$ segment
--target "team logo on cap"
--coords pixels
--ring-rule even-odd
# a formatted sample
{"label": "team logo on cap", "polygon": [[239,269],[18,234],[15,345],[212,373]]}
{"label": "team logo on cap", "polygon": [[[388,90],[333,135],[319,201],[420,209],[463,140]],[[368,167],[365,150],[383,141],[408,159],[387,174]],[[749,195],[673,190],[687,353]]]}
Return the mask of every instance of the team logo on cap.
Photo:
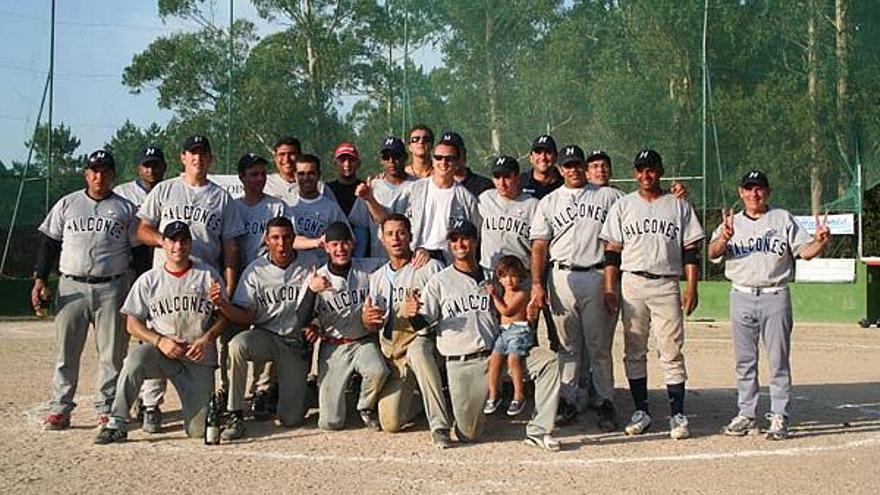
{"label": "team logo on cap", "polygon": [[548,136],[544,135],[543,135],[539,137],[538,142],[539,143],[544,144],[542,143],[547,143],[548,139]]}
{"label": "team logo on cap", "polygon": [[647,158],[649,154],[649,152],[648,150],[644,150],[639,154],[638,158],[641,159]]}
{"label": "team logo on cap", "polygon": [[753,171],[748,174],[748,178],[750,179],[754,179],[759,177],[759,172],[755,171]]}
{"label": "team logo on cap", "polygon": [[500,157],[496,160],[495,165],[497,166],[501,166],[505,163],[505,159],[502,157]]}
{"label": "team logo on cap", "polygon": [[103,151],[99,151],[95,153],[94,158],[96,160],[101,160],[106,158],[106,153]]}
{"label": "team logo on cap", "polygon": [[389,137],[388,139],[387,137],[384,143],[385,146],[392,146],[390,145],[394,144],[394,138]]}
{"label": "team logo on cap", "polygon": [[573,146],[566,147],[565,154],[570,155],[575,153],[575,150]]}
{"label": "team logo on cap", "polygon": [[451,134],[447,133],[446,135],[445,133],[442,139],[443,140],[452,140],[453,138],[453,136]]}
{"label": "team logo on cap", "polygon": [[156,154],[156,149],[153,147],[148,147],[145,154],[149,156]]}

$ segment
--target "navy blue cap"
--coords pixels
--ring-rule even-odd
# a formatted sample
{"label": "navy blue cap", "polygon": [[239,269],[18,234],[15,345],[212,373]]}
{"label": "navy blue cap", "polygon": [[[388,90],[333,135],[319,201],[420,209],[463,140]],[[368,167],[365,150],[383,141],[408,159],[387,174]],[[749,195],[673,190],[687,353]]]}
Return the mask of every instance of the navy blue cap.
{"label": "navy blue cap", "polygon": [[658,152],[649,148],[647,148],[640,151],[636,156],[634,160],[634,169],[654,168],[663,169],[662,157]]}
{"label": "navy blue cap", "polygon": [[534,139],[532,144],[531,151],[539,150],[543,149],[551,152],[554,154],[558,154],[556,143],[554,139],[551,135],[547,134],[543,134],[538,136]]}
{"label": "navy blue cap", "polygon": [[610,166],[611,162],[611,157],[604,151],[600,149],[596,149],[589,152],[586,157],[585,162],[588,163],[597,160],[605,160]]}
{"label": "navy blue cap", "polygon": [[337,221],[330,224],[324,232],[324,236],[325,242],[338,241],[349,241],[353,240],[353,235],[348,225],[344,222]]}
{"label": "navy blue cap", "polygon": [[442,144],[454,146],[460,152],[466,149],[464,141],[461,135],[456,132],[452,131],[444,132],[441,138],[438,142],[438,145]]}
{"label": "navy blue cap", "polygon": [[493,162],[491,170],[493,175],[502,175],[519,174],[520,170],[520,166],[517,160],[510,156],[503,155],[496,158]]}
{"label": "navy blue cap", "polygon": [[104,167],[116,170],[115,161],[112,154],[108,151],[102,149],[94,151],[90,154],[85,165],[85,169],[92,169]]}
{"label": "navy blue cap", "polygon": [[184,142],[182,146],[183,151],[194,151],[201,148],[210,153],[211,149],[210,143],[207,137],[203,135],[194,135],[187,138]]}
{"label": "navy blue cap", "polygon": [[473,223],[466,219],[461,218],[453,220],[453,221],[448,230],[447,239],[451,241],[454,237],[461,236],[468,237],[474,239],[478,239],[479,235],[477,228]]}
{"label": "navy blue cap", "polygon": [[742,187],[752,186],[756,186],[764,188],[768,188],[770,187],[768,178],[764,172],[757,170],[752,170],[744,175],[741,180],[740,185]]}
{"label": "navy blue cap", "polygon": [[165,226],[162,232],[163,237],[167,238],[172,239],[180,235],[184,235],[188,238],[192,239],[191,231],[188,224],[182,221],[174,221]]}
{"label": "navy blue cap", "polygon": [[585,156],[583,151],[578,145],[567,145],[563,147],[559,162],[561,167],[567,164],[572,163],[585,164]]}
{"label": "navy blue cap", "polygon": [[142,150],[138,158],[137,165],[146,165],[152,163],[165,163],[165,157],[163,151],[159,147],[153,146],[148,146]]}
{"label": "navy blue cap", "polygon": [[395,136],[389,136],[383,139],[383,143],[380,149],[380,154],[387,152],[394,156],[402,156],[406,154],[406,149],[404,144],[402,140]]}
{"label": "navy blue cap", "polygon": [[253,153],[246,153],[240,157],[237,166],[237,170],[239,174],[243,173],[244,171],[253,166],[258,164],[267,165],[268,161],[264,158],[260,156]]}

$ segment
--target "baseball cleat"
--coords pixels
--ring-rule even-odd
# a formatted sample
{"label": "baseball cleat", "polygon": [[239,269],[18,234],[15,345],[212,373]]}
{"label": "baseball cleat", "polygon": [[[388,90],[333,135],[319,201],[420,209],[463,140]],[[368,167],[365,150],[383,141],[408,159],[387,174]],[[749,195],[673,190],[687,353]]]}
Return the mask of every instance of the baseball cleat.
{"label": "baseball cleat", "polygon": [[221,440],[228,441],[235,440],[243,437],[246,431],[243,415],[242,411],[233,411],[226,425],[221,434]]}
{"label": "baseball cleat", "polygon": [[376,412],[368,409],[364,409],[359,411],[362,420],[366,428],[373,431],[380,431],[381,427],[379,422],[376,416]]}
{"label": "baseball cleat", "polygon": [[144,408],[142,428],[144,432],[153,434],[162,432],[162,420],[161,411],[158,406],[153,406]]}
{"label": "baseball cleat", "polygon": [[443,450],[451,447],[452,441],[450,435],[449,430],[445,429],[439,429],[432,432],[432,444],[439,449]]}
{"label": "baseball cleat", "polygon": [[629,422],[625,428],[625,433],[628,435],[638,435],[643,433],[651,427],[652,423],[651,416],[646,411],[640,410],[636,410],[633,414]]}
{"label": "baseball cleat", "polygon": [[755,430],[755,419],[738,414],[727,425],[722,428],[721,432],[728,436],[745,436]]}
{"label": "baseball cleat", "polygon": [[574,422],[577,418],[577,411],[576,407],[571,405],[563,399],[560,399],[555,420],[555,425],[558,427],[566,426]]}
{"label": "baseball cleat", "polygon": [[670,438],[677,440],[689,438],[689,426],[687,417],[683,414],[679,413],[670,418]]}
{"label": "baseball cleat", "polygon": [[765,432],[767,440],[782,440],[788,438],[790,434],[787,418],[781,414],[771,413],[767,413],[766,417],[770,422],[770,426]]}
{"label": "baseball cleat", "polygon": [[553,452],[559,451],[561,447],[560,443],[549,434],[545,434],[543,435],[528,435],[524,441],[526,445],[537,447],[543,450]]}
{"label": "baseball cleat", "polygon": [[256,421],[264,421],[269,419],[271,415],[269,411],[269,403],[270,399],[269,392],[265,390],[259,390],[253,395],[252,407],[253,419]]}
{"label": "baseball cleat", "polygon": [[525,408],[526,404],[526,400],[512,400],[509,405],[506,412],[508,416],[514,417],[522,413]]}
{"label": "baseball cleat", "polygon": [[127,431],[123,429],[103,427],[92,443],[100,445],[123,442],[127,440]]}
{"label": "baseball cleat", "polygon": [[65,414],[57,413],[50,413],[44,422],[44,429],[48,431],[57,431],[64,430],[70,428],[70,416]]}
{"label": "baseball cleat", "polygon": [[489,415],[495,413],[500,405],[501,400],[496,398],[497,399],[487,399],[483,410],[484,414]]}
{"label": "baseball cleat", "polygon": [[616,411],[613,404],[610,400],[604,400],[600,405],[598,409],[598,428],[604,432],[611,432],[616,431],[619,427],[617,420]]}

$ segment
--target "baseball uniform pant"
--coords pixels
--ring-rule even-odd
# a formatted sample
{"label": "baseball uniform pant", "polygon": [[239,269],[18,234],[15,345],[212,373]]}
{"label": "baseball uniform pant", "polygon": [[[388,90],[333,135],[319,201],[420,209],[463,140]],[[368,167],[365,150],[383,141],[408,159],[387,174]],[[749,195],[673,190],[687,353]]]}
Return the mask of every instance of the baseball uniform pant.
{"label": "baseball uniform pant", "polygon": [[[619,311],[611,315],[607,315],[606,321],[607,327],[597,332],[591,332],[598,340],[593,347],[588,346],[588,350],[595,349],[593,353],[597,355],[593,358],[601,361],[607,359],[607,370],[603,375],[609,378],[605,384],[606,390],[598,391],[594,375],[594,366],[589,352],[581,354],[579,389],[582,393],[591,389],[598,401],[613,400],[614,389],[613,376],[613,360],[612,356],[613,342],[619,316]],[[620,286],[618,283],[617,288],[618,299],[620,299]],[[586,400],[581,403],[586,405]]]}
{"label": "baseball uniform pant", "polygon": [[188,436],[195,438],[204,436],[205,428],[205,419],[210,398],[214,390],[214,366],[196,363],[185,359],[171,359],[162,354],[153,344],[144,344],[132,348],[125,361],[117,386],[118,392],[113,403],[112,414],[114,421],[120,428],[124,428],[131,405],[136,398],[145,379],[165,378],[171,381],[178,393],[181,403],[181,412],[184,419],[184,429]]}
{"label": "baseball uniform pant", "polygon": [[86,342],[90,324],[94,326],[96,346],[99,356],[94,406],[99,414],[109,414],[116,392],[117,381],[128,346],[129,337],[124,325],[124,318],[119,312],[127,294],[128,285],[126,276],[103,283],[90,284],[76,281],[62,276],[59,281],[57,301],[58,312],[55,321],[58,344],[58,353],[52,379],[53,397],[51,404],[51,412],[69,415],[76,405],[74,399],[77,388],[82,353]]}
{"label": "baseball uniform pant", "polygon": [[[467,440],[474,440],[482,434],[486,420],[483,410],[488,392],[487,372],[489,360],[488,356],[466,361],[451,359],[446,362],[449,382],[449,389],[456,428]],[[534,347],[522,361],[524,374],[535,383],[535,408],[525,430],[528,435],[539,435],[550,434],[553,429],[560,396],[560,363],[555,353],[544,348]]]}
{"label": "baseball uniform pant", "polygon": [[[277,414],[282,425],[288,427],[299,426],[305,418],[306,366],[303,345],[299,342],[285,339],[270,331],[257,328],[252,330],[245,330],[234,337],[229,343],[229,384],[228,411],[242,411],[244,407],[244,399],[249,360],[259,364],[269,360],[275,362],[278,379],[278,399]],[[255,371],[260,369],[255,365]]]}
{"label": "baseball uniform pant", "polygon": [[156,407],[160,405],[164,402],[164,396],[167,386],[167,380],[163,379],[146,379],[142,385],[141,394],[142,405],[145,407]]}
{"label": "baseball uniform pant", "polygon": [[621,315],[624,333],[624,362],[627,379],[639,379],[647,377],[647,357],[649,336],[653,333],[661,367],[663,371],[666,384],[677,384],[685,382],[687,378],[684,355],[682,351],[685,335],[678,278],[649,279],[623,271],[621,283]]}
{"label": "baseball uniform pant", "polygon": [[344,344],[334,344],[327,341],[322,342],[318,361],[319,375],[319,416],[318,427],[327,430],[338,430],[344,428],[346,415],[346,402],[345,393],[348,382],[355,371],[362,376],[360,395],[357,405],[358,410],[375,410],[381,390],[389,374],[389,370],[381,353],[378,344],[374,341],[366,339]]}
{"label": "baseball uniform pant", "polygon": [[608,321],[613,318],[604,308],[604,282],[602,272],[597,270],[581,271],[564,270],[554,267],[550,272],[548,281],[550,309],[559,341],[558,357],[561,364],[562,397],[570,404],[574,405],[579,403],[586,390],[580,390],[579,385],[588,379],[591,369],[596,392],[600,400],[612,400],[614,391],[613,376],[613,365],[611,353],[614,332]]}
{"label": "baseball uniform pant", "polygon": [[[390,432],[398,432],[424,407],[429,427],[433,431],[450,429],[450,418],[449,409],[442,391],[442,381],[438,365],[435,343],[428,337],[417,337],[406,347],[406,356],[391,362],[389,375],[382,389],[378,405],[379,420],[383,431]],[[414,399],[417,390],[421,390],[422,404],[418,404]]]}
{"label": "baseball uniform pant", "polygon": [[790,344],[793,321],[789,293],[788,289],[773,293],[764,293],[757,295],[740,292],[732,289],[730,296],[730,316],[735,358],[739,412],[744,416],[755,418],[759,394],[758,365],[759,341],[763,341],[768,357],[770,373],[769,389],[771,401],[771,412],[789,417],[791,393]]}

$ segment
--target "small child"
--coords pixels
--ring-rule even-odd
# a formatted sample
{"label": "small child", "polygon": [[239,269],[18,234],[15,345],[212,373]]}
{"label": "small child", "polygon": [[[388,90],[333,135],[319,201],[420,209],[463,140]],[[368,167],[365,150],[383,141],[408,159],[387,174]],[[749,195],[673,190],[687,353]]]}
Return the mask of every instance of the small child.
{"label": "small child", "polygon": [[514,396],[507,410],[507,416],[516,416],[522,412],[525,406],[525,401],[521,358],[528,355],[529,350],[534,344],[533,334],[526,316],[528,303],[530,299],[529,291],[523,289],[523,283],[527,278],[527,271],[518,257],[508,255],[500,259],[495,271],[495,278],[503,289],[503,295],[499,296],[493,283],[487,284],[486,289],[501,317],[501,332],[497,339],[489,362],[488,381],[488,397],[484,409],[484,414],[493,414],[499,406],[498,387],[500,377],[506,358],[507,366],[514,388]]}

